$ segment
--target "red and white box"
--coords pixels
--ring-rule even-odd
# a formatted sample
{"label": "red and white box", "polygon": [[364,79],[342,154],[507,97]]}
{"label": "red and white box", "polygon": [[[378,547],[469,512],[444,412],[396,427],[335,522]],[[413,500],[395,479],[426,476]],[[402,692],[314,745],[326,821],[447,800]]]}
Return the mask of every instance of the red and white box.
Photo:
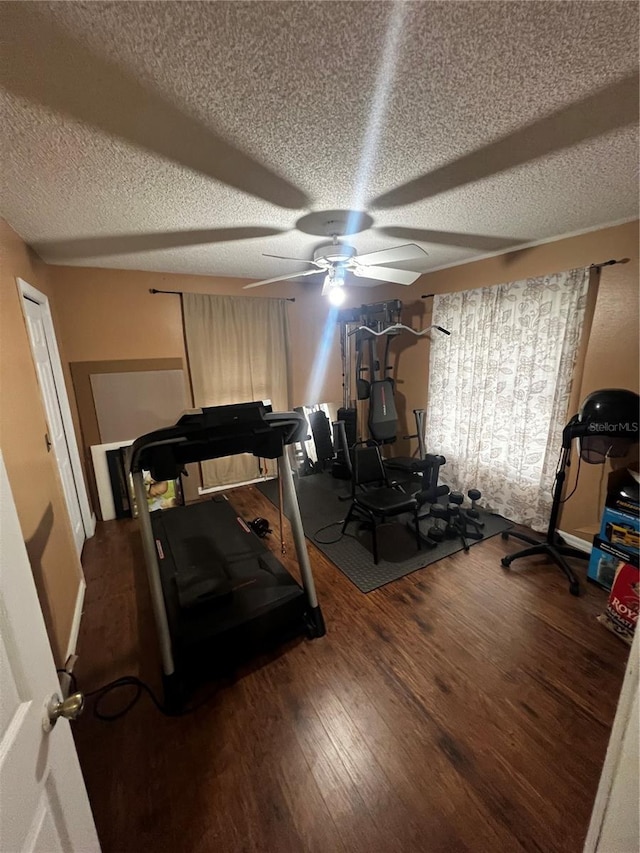
{"label": "red and white box", "polygon": [[606,627],[630,645],[632,641],[638,618],[640,607],[640,572],[638,564],[638,558],[630,555],[628,560],[621,561],[617,568],[611,589],[606,612],[597,618]]}

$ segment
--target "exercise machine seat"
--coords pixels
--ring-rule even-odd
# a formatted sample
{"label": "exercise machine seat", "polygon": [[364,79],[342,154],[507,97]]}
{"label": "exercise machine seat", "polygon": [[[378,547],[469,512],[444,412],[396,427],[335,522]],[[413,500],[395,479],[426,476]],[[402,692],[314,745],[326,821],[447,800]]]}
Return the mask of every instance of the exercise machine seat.
{"label": "exercise machine seat", "polygon": [[[385,520],[389,517],[412,512],[416,529],[418,524],[418,503],[414,497],[392,486],[387,477],[378,446],[361,446],[355,445],[352,451],[352,502],[342,528],[343,534],[351,520],[357,520],[371,527],[374,563],[378,564],[377,524],[379,519]],[[420,536],[416,534],[417,550],[421,549]],[[356,489],[367,486],[371,487],[360,492]]]}

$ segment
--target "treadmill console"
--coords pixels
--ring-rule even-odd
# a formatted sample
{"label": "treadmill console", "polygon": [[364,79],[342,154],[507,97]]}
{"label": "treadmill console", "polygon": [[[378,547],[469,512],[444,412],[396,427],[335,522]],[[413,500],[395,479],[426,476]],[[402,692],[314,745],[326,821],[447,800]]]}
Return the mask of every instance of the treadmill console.
{"label": "treadmill console", "polygon": [[175,479],[187,463],[196,462],[243,453],[250,453],[261,458],[275,459],[282,455],[284,445],[297,441],[300,435],[306,434],[306,423],[304,417],[295,412],[274,413],[270,405],[260,401],[217,407],[206,407],[196,412],[182,415],[174,426],[160,429],[140,437],[133,443],[131,455],[131,471],[149,470],[155,480]]}

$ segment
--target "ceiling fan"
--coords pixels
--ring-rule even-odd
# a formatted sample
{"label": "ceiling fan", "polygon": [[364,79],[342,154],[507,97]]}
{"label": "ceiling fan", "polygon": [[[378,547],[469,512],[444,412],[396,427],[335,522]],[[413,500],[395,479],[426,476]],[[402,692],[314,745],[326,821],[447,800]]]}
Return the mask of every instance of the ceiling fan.
{"label": "ceiling fan", "polygon": [[308,260],[268,254],[264,256],[297,261],[314,265],[311,269],[287,275],[278,276],[246,285],[243,289],[251,289],[276,282],[325,273],[322,295],[328,295],[331,302],[337,306],[344,301],[345,274],[350,273],[358,277],[406,285],[411,285],[422,273],[390,267],[385,265],[426,258],[427,254],[422,248],[415,244],[407,244],[380,251],[359,255],[353,246],[339,242],[336,234],[331,243],[323,244],[314,250],[313,260]]}
{"label": "ceiling fan", "polygon": [[[168,98],[161,91],[139,79],[120,62],[97,53],[59,24],[37,4],[0,3],[0,27],[12,36],[2,45],[6,59],[0,66],[0,86],[18,100],[36,104],[187,169],[279,207],[299,211],[313,207],[313,199],[279,173],[249,155]],[[638,74],[636,69],[607,85],[482,145],[368,200],[369,209],[384,211],[413,204],[491,177],[638,122]],[[292,228],[246,225],[146,233],[81,236],[67,239],[33,240],[33,247],[52,263],[277,236]],[[365,276],[357,270],[367,267],[366,277],[408,285],[419,275],[384,266],[427,254],[414,244],[358,257],[354,248],[337,243],[337,236],[347,236],[375,225],[371,216],[364,215],[365,222],[346,229],[331,223],[331,230],[324,228],[334,211],[313,211],[295,222],[295,230],[336,240],[314,252],[313,260],[301,259],[315,269],[258,282],[253,286],[325,272],[326,276],[339,281],[341,271]],[[393,238],[492,252],[510,249],[527,239],[401,226],[377,226],[373,229]],[[417,253],[411,257],[403,253],[410,248]],[[375,276],[376,266],[385,273]],[[118,109],[106,108],[117,103]]]}

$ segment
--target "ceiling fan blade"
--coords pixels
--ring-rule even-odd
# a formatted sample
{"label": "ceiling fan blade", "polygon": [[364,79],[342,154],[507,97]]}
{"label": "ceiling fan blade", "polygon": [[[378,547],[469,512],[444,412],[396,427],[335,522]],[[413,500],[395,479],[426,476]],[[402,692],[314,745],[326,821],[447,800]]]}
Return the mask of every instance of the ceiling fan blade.
{"label": "ceiling fan blade", "polygon": [[405,285],[410,285],[420,277],[423,273],[385,267],[369,266],[355,266],[352,270],[353,274],[359,277],[372,279],[394,283]]}
{"label": "ceiling fan blade", "polygon": [[561,108],[505,136],[426,174],[419,176],[371,201],[370,207],[385,209],[408,205],[500,173],[626,126],[638,124],[638,98],[639,76],[634,72],[572,104]]}
{"label": "ceiling fan blade", "polygon": [[270,236],[283,233],[282,229],[255,227],[239,227],[235,228],[208,229],[140,234],[89,237],[67,240],[33,242],[34,249],[45,261],[67,261],[170,249],[180,247],[203,245]]}
{"label": "ceiling fan blade", "polygon": [[320,274],[320,270],[315,269],[309,270],[272,278],[252,283],[244,286],[243,289],[253,289],[267,284],[294,279],[306,276]]}
{"label": "ceiling fan blade", "polygon": [[289,257],[287,256],[283,256],[267,253],[261,253],[265,257],[269,257],[296,261],[302,263],[313,264],[321,268],[322,268],[322,265],[316,261],[307,259]]}
{"label": "ceiling fan blade", "polygon": [[67,115],[94,128],[242,191],[284,208],[301,209],[310,205],[307,195],[285,179],[237,148],[199,121],[181,110],[118,64],[94,53],[58,26],[32,3],[0,3],[0,28],[3,32],[3,61],[0,66],[0,85],[15,95]]}
{"label": "ceiling fan blade", "polygon": [[485,251],[497,251],[510,248],[527,241],[520,238],[507,238],[484,235],[403,227],[381,227],[374,229],[392,237],[417,240],[438,245],[452,246]]}
{"label": "ceiling fan blade", "polygon": [[427,257],[427,252],[423,249],[415,244],[408,244],[357,256],[356,260],[359,265],[363,266],[370,265],[379,265],[403,262],[408,260],[421,259]]}

